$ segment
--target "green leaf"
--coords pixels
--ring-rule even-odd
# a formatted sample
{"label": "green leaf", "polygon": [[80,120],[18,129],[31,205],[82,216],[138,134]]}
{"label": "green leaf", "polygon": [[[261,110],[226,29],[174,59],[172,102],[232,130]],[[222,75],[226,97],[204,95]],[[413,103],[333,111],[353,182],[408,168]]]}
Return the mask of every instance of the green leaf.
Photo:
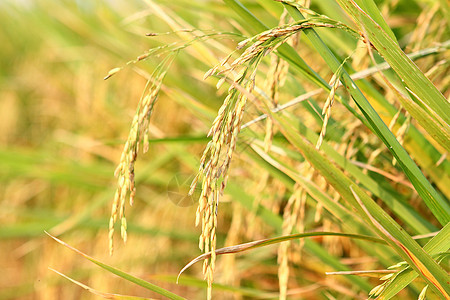
{"label": "green leaf", "polygon": [[59,239],[47,233],[49,236],[59,243],[63,245],[78,254],[111,273],[112,273],[126,280],[134,283],[142,287],[157,293],[170,299],[179,300],[186,299],[151,283],[141,279],[133,276],[127,273],[117,269],[113,267],[98,261],[77,249],[71,246]]}
{"label": "green leaf", "polygon": [[[410,269],[407,269],[399,274],[386,288],[383,292],[381,299],[390,299],[394,296],[409,284],[416,278],[419,277],[417,273]],[[425,245],[423,249],[431,255],[434,255],[446,251],[450,248],[450,223],[441,229],[439,233],[434,237]]]}
{"label": "green leaf", "polygon": [[439,115],[448,125],[450,122],[450,104],[427,77],[423,73],[407,56],[401,49],[397,43],[363,10],[352,0],[337,0],[341,7],[352,16],[354,20],[361,29],[367,32],[368,37],[378,51],[406,84],[423,102],[429,109]]}
{"label": "green leaf", "polygon": [[49,269],[51,270],[63,277],[83,288],[95,295],[102,297],[106,299],[110,299],[131,300],[141,300],[149,299],[151,298],[147,298],[132,296],[124,295],[108,293],[101,292],[90,287],[65,275],[51,268]]}
{"label": "green leaf", "polygon": [[[243,252],[262,247],[301,238],[323,236],[335,236],[344,237],[363,240],[380,243],[385,243],[385,241],[381,239],[369,236],[354,234],[331,232],[309,232],[305,233],[295,234],[272,238],[249,242],[247,243],[216,249],[215,252],[216,255],[231,254]],[[210,258],[212,252],[207,252],[195,258],[188,263],[179,273],[178,277],[187,269],[191,266],[197,262]]]}
{"label": "green leaf", "polygon": [[[312,165],[315,169],[321,173],[330,185],[334,187],[349,204],[355,208],[358,213],[363,219],[367,219],[367,215],[372,216],[378,223],[366,222],[370,226],[406,261],[426,280],[436,289],[434,283],[446,290],[450,288],[446,284],[448,276],[432,258],[380,207],[338,169],[324,156],[319,152],[303,137],[296,132],[283,116],[272,114],[272,118],[278,123],[282,132],[285,136],[303,155]],[[362,204],[352,195],[354,190]],[[429,274],[434,275],[430,280]],[[380,226],[376,226],[379,222]]]}
{"label": "green leaf", "polygon": [[[383,142],[396,159],[415,188],[426,204],[443,226],[450,221],[450,204],[440,196],[428,181],[417,166],[373,108],[345,70],[342,70],[342,74],[341,81],[369,123],[371,128]],[[305,34],[333,71],[336,72],[340,65],[337,59],[320,38],[313,29],[306,29]],[[300,20],[304,19],[300,12],[295,8],[287,5],[286,7],[295,20]]]}

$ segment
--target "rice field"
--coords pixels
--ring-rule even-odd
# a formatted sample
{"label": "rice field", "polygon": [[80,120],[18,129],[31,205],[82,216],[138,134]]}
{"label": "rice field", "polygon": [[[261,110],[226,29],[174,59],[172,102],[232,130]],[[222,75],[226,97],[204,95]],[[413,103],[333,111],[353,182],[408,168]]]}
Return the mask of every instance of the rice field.
{"label": "rice field", "polygon": [[144,0],[122,1],[4,1],[0,3],[0,223],[0,264],[5,272],[0,278],[0,299],[443,299],[449,299],[450,197],[449,34],[447,1],[406,0],[238,1],[164,1]]}

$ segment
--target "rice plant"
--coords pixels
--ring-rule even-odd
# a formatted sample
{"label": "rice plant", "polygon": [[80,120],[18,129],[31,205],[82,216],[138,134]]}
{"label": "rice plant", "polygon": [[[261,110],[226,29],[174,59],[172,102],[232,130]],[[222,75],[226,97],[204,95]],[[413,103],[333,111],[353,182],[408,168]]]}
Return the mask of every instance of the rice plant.
{"label": "rice plant", "polygon": [[[78,297],[200,299],[389,299],[399,297],[410,299],[449,299],[448,251],[450,246],[449,162],[447,158],[449,143],[448,4],[443,1],[365,1],[359,0],[293,1],[251,1],[163,2],[149,0],[117,4],[33,3],[30,9],[6,2],[3,41],[12,35],[8,25],[26,15],[36,36],[45,31],[50,38],[34,42],[34,51],[55,65],[53,69],[35,62],[31,51],[21,48],[21,62],[39,66],[40,76],[7,69],[25,75],[22,93],[33,89],[31,82],[43,82],[37,93],[22,96],[19,89],[6,90],[1,104],[14,114],[0,124],[8,132],[2,140],[1,155],[4,199],[11,199],[6,206],[16,217],[5,220],[12,224],[1,230],[5,249],[18,249],[13,252],[22,268],[27,257],[38,256],[32,263],[38,278],[45,278],[41,284],[33,284],[33,277],[20,276],[21,286],[5,281],[5,300],[29,296],[72,299]],[[45,114],[30,106],[20,107],[8,95],[32,104],[36,97]],[[27,139],[21,139],[16,128],[26,128]],[[117,229],[126,244],[115,241]],[[58,261],[58,255],[67,255],[67,262]],[[178,180],[180,173],[193,180]],[[60,73],[72,75],[74,84]],[[183,202],[174,201],[174,190]],[[16,28],[23,34],[29,29]]]}

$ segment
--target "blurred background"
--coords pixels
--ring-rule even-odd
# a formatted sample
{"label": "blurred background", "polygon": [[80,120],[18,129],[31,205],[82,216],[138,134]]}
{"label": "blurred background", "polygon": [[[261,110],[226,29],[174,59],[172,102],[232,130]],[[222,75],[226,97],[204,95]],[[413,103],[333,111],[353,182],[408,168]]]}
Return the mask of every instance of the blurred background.
{"label": "blurred background", "polygon": [[[108,273],[45,235],[46,231],[100,261],[157,284],[189,299],[204,299],[205,291],[200,264],[192,266],[183,276],[181,284],[175,285],[175,277],[184,265],[199,254],[198,243],[199,228],[194,227],[196,199],[186,197],[191,178],[195,175],[203,149],[208,141],[205,136],[226,93],[226,89],[215,90],[216,79],[202,80],[204,73],[234,49],[243,38],[227,32],[237,32],[251,36],[236,20],[236,15],[220,1],[174,1],[161,6],[152,1],[86,1],[2,0],[0,4],[0,240],[0,265],[4,273],[0,276],[0,299],[98,299],[93,294],[51,271],[49,267],[103,292],[160,298],[151,292]],[[152,48],[172,43],[179,46],[193,38],[183,31],[149,38],[146,33],[166,33],[188,28],[200,28],[218,40],[206,39],[180,52],[170,69],[151,120],[149,153],[139,155],[136,167],[137,195],[133,208],[127,204],[128,241],[125,246],[116,233],[114,255],[110,257],[108,247],[108,224],[116,183],[114,173],[136,109],[150,75],[166,53],[138,62],[129,63]],[[281,232],[280,217],[286,201],[285,185],[264,175],[257,163],[249,166],[249,158],[241,154],[247,150],[246,140],[264,135],[264,126],[254,125],[252,130],[244,133],[232,166],[231,176],[238,179],[230,182],[220,208],[218,247],[268,237]],[[218,259],[217,275],[220,284],[215,289],[217,299],[262,298],[276,298],[278,287],[276,246],[236,257]],[[312,254],[297,273],[310,275],[296,281],[299,286],[313,286],[326,269]],[[392,15],[391,24],[398,35],[413,30],[420,6],[406,7],[404,16]],[[252,12],[272,26],[276,26],[281,10],[276,9],[272,15],[253,2],[249,2]],[[345,241],[338,245],[331,243],[324,246],[338,257],[343,253],[358,256],[358,250]],[[325,78],[332,76],[327,68],[320,68],[321,61],[308,56],[309,49],[305,48],[302,57]],[[338,54],[349,54],[354,47],[341,42]],[[305,116],[304,123],[319,132],[320,125]],[[365,255],[361,260],[369,269],[378,265]],[[249,105],[246,122],[257,116],[257,110]],[[315,224],[315,210],[305,217],[305,224]],[[116,66],[123,69],[109,79],[102,80]],[[331,278],[329,286],[339,287],[346,284]],[[448,82],[439,82],[441,90],[447,91]],[[375,139],[368,138],[365,143],[378,143]],[[300,91],[291,89],[292,98]],[[240,205],[231,205],[231,197]],[[426,45],[428,40],[416,38]]]}
{"label": "blurred background", "polygon": [[[181,147],[178,140],[166,142],[165,137],[203,136],[208,124],[196,118],[184,107],[161,97],[152,122],[152,138],[159,139],[145,156],[140,157],[137,167],[138,193],[135,206],[127,211],[130,225],[128,245],[124,246],[117,235],[115,255],[110,258],[108,248],[108,224],[116,183],[114,173],[134,114],[147,80],[145,74],[151,73],[158,61],[140,62],[139,73],[130,66],[109,80],[102,80],[111,68],[120,67],[161,43],[144,36],[148,32],[165,32],[171,29],[157,18],[144,1],[0,1],[0,193],[2,209],[0,213],[0,265],[4,271],[0,279],[0,299],[83,299],[98,298],[48,269],[50,267],[102,291],[151,297],[148,291],[110,274],[55,242],[44,234],[45,230],[95,258],[148,280],[151,274],[176,275],[185,263],[200,253],[197,247],[199,230],[194,227],[195,207],[191,201],[185,205],[176,205],[177,195],[168,197],[167,191],[187,193],[186,177],[195,174],[196,162],[205,144],[206,138],[187,140]],[[187,74],[183,66],[174,66],[180,70],[179,76],[168,80],[184,80],[191,92],[199,84],[193,75]],[[185,288],[170,283],[169,287],[188,296],[201,290],[197,287]],[[213,105],[220,105],[219,98],[212,92],[213,98],[203,100]],[[179,155],[190,161],[190,165],[179,160]],[[168,286],[163,280],[159,285]]]}

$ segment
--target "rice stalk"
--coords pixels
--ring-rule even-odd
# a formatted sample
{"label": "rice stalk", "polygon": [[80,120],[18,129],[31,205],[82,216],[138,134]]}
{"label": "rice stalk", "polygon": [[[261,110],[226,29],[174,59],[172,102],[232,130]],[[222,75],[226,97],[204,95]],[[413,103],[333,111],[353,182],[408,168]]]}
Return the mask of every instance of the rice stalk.
{"label": "rice stalk", "polygon": [[[128,62],[127,65],[134,64],[147,59],[152,56],[161,56],[165,55],[165,57],[155,70],[148,81],[143,94],[139,102],[136,113],[133,119],[127,140],[124,146],[120,160],[114,174],[117,178],[117,188],[114,196],[109,224],[109,247],[111,256],[114,250],[114,226],[119,218],[121,222],[121,237],[125,243],[127,240],[127,223],[125,215],[125,203],[128,194],[130,206],[134,205],[133,204],[136,191],[135,184],[135,164],[139,150],[139,143],[142,143],[144,154],[149,150],[149,133],[150,119],[161,89],[164,77],[179,52],[199,42],[218,37],[229,37],[237,34],[222,32],[213,32],[207,34],[195,35],[186,41],[179,42],[175,42],[152,48],[145,53],[139,56],[134,60]],[[123,69],[118,67],[109,71],[104,80],[108,79]],[[147,33],[146,36],[152,37],[171,34],[169,31],[165,33]],[[194,33],[195,30],[178,30],[183,33]]]}
{"label": "rice stalk", "polygon": [[[221,87],[225,81],[230,80],[231,84],[226,97],[208,133],[212,140],[207,145],[200,160],[199,170],[191,185],[190,194],[191,196],[200,180],[202,189],[196,214],[196,226],[202,223],[202,233],[199,239],[199,248],[203,251],[212,253],[210,258],[204,260],[203,272],[208,284],[208,299],[210,299],[215,265],[216,233],[219,198],[223,194],[228,178],[228,171],[241,127],[247,96],[251,94],[255,85],[256,70],[263,57],[271,53],[291,36],[296,33],[307,28],[316,27],[348,28],[341,24],[324,18],[314,18],[274,28],[238,43],[237,51],[250,44],[237,59],[228,64],[233,52],[205,74],[205,79],[214,74],[223,76],[217,84],[217,88]],[[233,79],[228,78],[234,73]],[[225,69],[219,70],[222,66]]]}
{"label": "rice stalk", "polygon": [[334,102],[335,94],[336,90],[341,85],[339,79],[341,75],[343,67],[346,62],[350,57],[350,56],[344,60],[330,80],[329,84],[331,87],[330,92],[324,104],[322,111],[323,119],[323,123],[321,131],[318,140],[316,144],[316,149],[320,149],[322,143],[325,135],[328,122],[331,116],[331,108]]}
{"label": "rice stalk", "polygon": [[[211,258],[204,261],[203,272],[208,283],[208,299],[211,299],[211,293],[215,260],[216,238],[217,216],[218,211],[219,199],[225,188],[228,177],[228,170],[234,153],[247,99],[244,95],[239,94],[237,90],[232,86],[230,88],[222,106],[208,134],[212,139],[206,147],[201,158],[199,172],[192,183],[189,194],[191,195],[195,189],[199,180],[201,180],[202,191],[199,199],[199,203],[196,214],[196,226],[202,223],[202,233],[199,240],[199,248],[203,251],[207,252],[212,251]],[[245,84],[247,89],[251,91],[253,85],[251,81],[244,83],[247,69],[243,69],[240,73],[235,76],[234,81],[237,84]]]}
{"label": "rice stalk", "polygon": [[[285,82],[287,75],[289,66],[287,62],[283,60],[275,54],[271,54],[271,60],[268,71],[265,85],[267,94],[271,103],[271,109],[275,109],[278,105],[279,101],[279,87],[283,86]],[[266,132],[264,140],[264,148],[266,152],[269,152],[272,143],[274,131],[274,125],[272,120],[269,117],[266,121]],[[287,16],[287,12],[285,9],[280,17],[279,27],[285,24],[285,20]],[[288,41],[291,41],[291,44],[297,44],[298,40],[295,35]]]}
{"label": "rice stalk", "polygon": [[[129,202],[132,207],[136,191],[135,182],[135,164],[139,150],[139,143],[143,142],[143,153],[147,152],[149,145],[149,130],[150,120],[153,110],[158,98],[162,83],[168,69],[173,61],[175,55],[169,55],[158,67],[155,71],[151,81],[147,82],[146,91],[139,102],[137,110],[132,122],[128,137],[123,149],[119,164],[116,169],[114,174],[117,178],[117,188],[114,197],[109,224],[109,247],[110,255],[112,255],[114,250],[114,234],[115,230],[114,226],[119,218],[121,222],[121,236],[125,244],[127,240],[127,223],[125,215],[125,204],[127,196],[129,195]],[[107,79],[118,71],[116,67],[115,71],[109,73],[104,79]]]}

